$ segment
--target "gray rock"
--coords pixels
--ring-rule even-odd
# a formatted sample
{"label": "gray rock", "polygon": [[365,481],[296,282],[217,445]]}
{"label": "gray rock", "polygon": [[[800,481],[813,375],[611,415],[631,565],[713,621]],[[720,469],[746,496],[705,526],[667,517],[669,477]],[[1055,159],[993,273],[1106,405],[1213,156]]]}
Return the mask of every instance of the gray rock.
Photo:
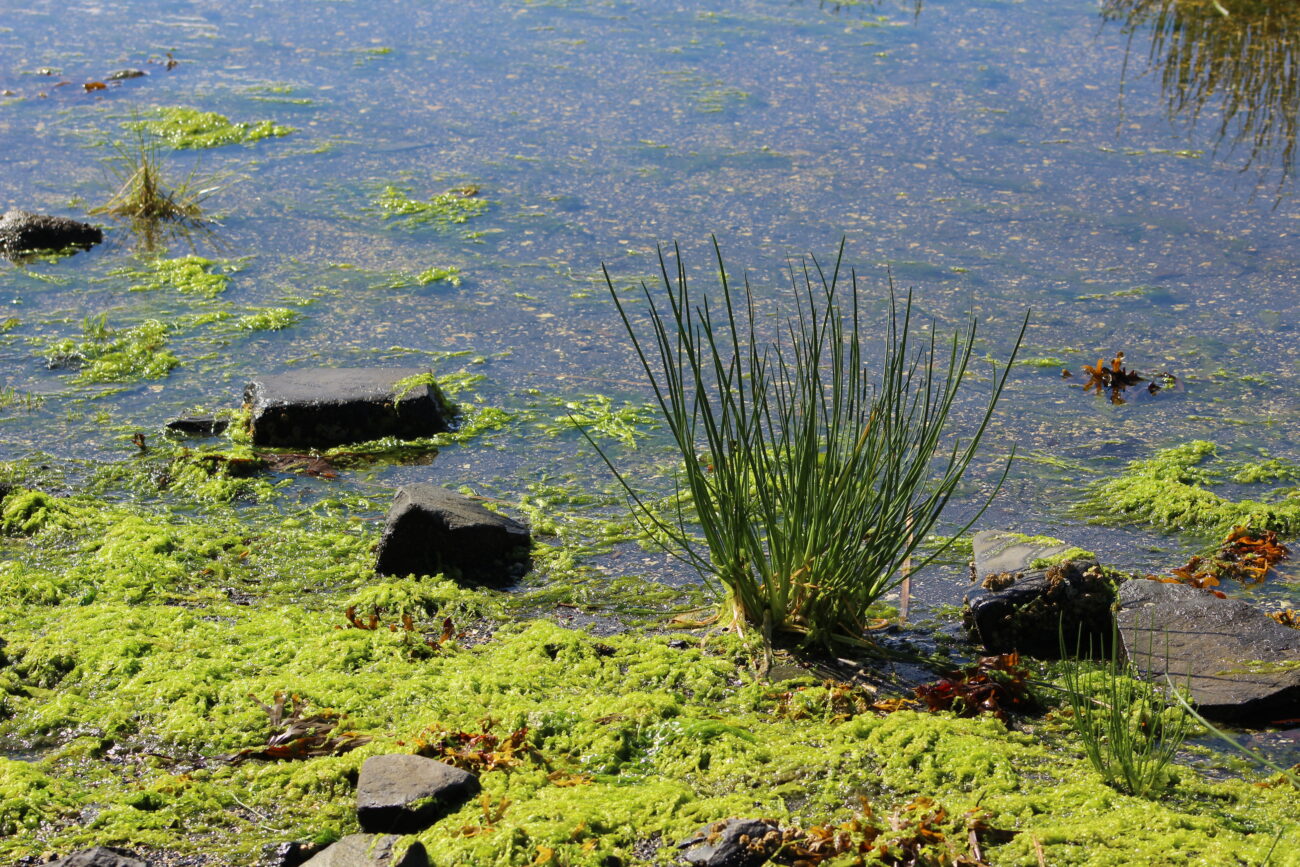
{"label": "gray rock", "polygon": [[1013,573],[1028,570],[1034,561],[1055,557],[1069,550],[1072,546],[1061,540],[1043,536],[1033,537],[1002,530],[987,530],[975,534],[972,541],[976,577],[981,580],[990,573]]}
{"label": "gray rock", "polygon": [[976,584],[965,595],[965,623],[991,654],[1017,651],[1040,658],[1058,658],[1062,635],[1069,650],[1098,656],[1109,652],[1112,632],[1112,607],[1115,597],[1113,585],[1092,559],[1066,561],[1038,569],[1030,568],[1033,563],[1058,557],[1072,548],[1060,540],[1035,539],[1002,531],[985,531],[975,535],[974,543]]}
{"label": "gray rock", "polygon": [[526,571],[530,534],[527,527],[509,518],[494,513],[459,493],[431,484],[411,484],[399,488],[387,516],[386,526],[378,548],[376,571],[385,575],[430,575],[453,570],[466,580],[484,583],[502,583]]}
{"label": "gray rock", "polygon": [[147,72],[143,70],[131,68],[124,68],[110,73],[105,77],[105,81],[116,81],[132,79],[147,76]]}
{"label": "gray rock", "polygon": [[61,859],[47,863],[44,867],[149,867],[148,862],[133,857],[125,850],[101,846],[82,851]]}
{"label": "gray rock", "polygon": [[0,502],[2,502],[14,488],[11,484],[0,482]]}
{"label": "gray rock", "polygon": [[442,762],[414,755],[392,754],[369,757],[362,766],[357,789],[357,816],[363,830],[374,833],[413,833],[423,830],[462,805],[480,791],[479,781],[474,775]]}
{"label": "gray rock", "polygon": [[1300,630],[1283,626],[1244,601],[1216,597],[1212,593],[1189,586],[1138,579],[1127,582],[1119,591],[1120,610],[1117,616],[1122,644],[1129,659],[1147,676],[1162,681],[1166,674],[1179,686],[1187,685],[1199,711],[1208,717],[1243,722],[1262,722],[1300,717]]}
{"label": "gray rock", "polygon": [[421,843],[414,841],[399,860],[393,860],[393,848],[399,837],[391,835],[353,834],[340,839],[304,863],[303,867],[428,867],[428,854]]}
{"label": "gray rock", "polygon": [[13,255],[42,250],[64,250],[71,247],[87,249],[103,240],[103,233],[98,227],[63,217],[35,214],[21,210],[16,209],[6,212],[0,219],[0,254]]}
{"label": "gray rock", "polygon": [[696,867],[757,867],[766,863],[779,846],[779,830],[775,824],[764,820],[754,819],[733,818],[703,826],[693,837],[678,844],[678,848],[683,849],[683,860]]}
{"label": "gray rock", "polygon": [[263,446],[292,447],[328,447],[392,436],[408,440],[448,430],[451,412],[438,388],[422,384],[400,395],[396,386],[401,380],[428,372],[419,368],[312,368],[257,378],[246,385],[244,399],[251,412],[253,443]]}

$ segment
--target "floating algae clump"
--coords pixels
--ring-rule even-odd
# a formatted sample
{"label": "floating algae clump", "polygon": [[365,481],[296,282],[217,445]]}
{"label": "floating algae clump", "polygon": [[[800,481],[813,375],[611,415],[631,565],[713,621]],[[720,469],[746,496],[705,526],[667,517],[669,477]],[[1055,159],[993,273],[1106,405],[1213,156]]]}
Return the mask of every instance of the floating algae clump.
{"label": "floating algae clump", "polygon": [[424,201],[411,198],[406,191],[391,185],[383,190],[376,201],[377,206],[385,217],[398,219],[410,225],[432,224],[445,227],[464,223],[486,211],[489,203],[477,197],[477,191],[473,188],[463,188],[442,193]]}
{"label": "floating algae clump", "polygon": [[1132,521],[1149,524],[1168,530],[1196,532],[1207,536],[1223,536],[1237,526],[1248,526],[1256,531],[1271,530],[1289,536],[1300,535],[1300,493],[1292,490],[1273,502],[1254,500],[1230,500],[1208,489],[1217,479],[1217,475],[1203,463],[1217,451],[1213,443],[1205,441],[1192,442],[1159,451],[1152,458],[1131,462],[1120,477],[1099,482],[1092,490],[1084,508],[1098,520],[1109,523]]}
{"label": "floating algae clump", "polygon": [[134,327],[118,329],[108,326],[106,314],[86,319],[83,323],[84,341],[67,338],[48,344],[43,351],[47,364],[54,368],[68,367],[79,368],[76,383],[118,383],[166,377],[181,361],[167,348],[169,327],[156,319],[149,319]]}
{"label": "floating algae clump", "polygon": [[295,131],[292,127],[278,125],[269,120],[254,122],[232,122],[226,117],[215,112],[203,112],[187,107],[160,107],[155,110],[156,118],[125,123],[126,128],[142,130],[158,136],[179,149],[200,149],[232,144],[256,142],[266,138],[283,136]]}
{"label": "floating algae clump", "polygon": [[130,287],[132,291],[146,291],[164,289],[172,289],[183,294],[190,294],[213,298],[225,291],[230,279],[224,274],[214,270],[219,263],[199,256],[186,256],[177,258],[153,260],[147,267],[144,281]]}

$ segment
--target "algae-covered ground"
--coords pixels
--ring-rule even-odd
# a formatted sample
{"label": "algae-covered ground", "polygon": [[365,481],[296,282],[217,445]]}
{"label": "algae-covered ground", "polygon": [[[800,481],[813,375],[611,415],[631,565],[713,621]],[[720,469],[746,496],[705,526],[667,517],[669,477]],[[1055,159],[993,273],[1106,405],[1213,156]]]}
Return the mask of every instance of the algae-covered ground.
{"label": "algae-covered ground", "polygon": [[[675,863],[674,843],[704,823],[731,816],[761,816],[806,829],[853,820],[881,825],[878,856],[844,856],[831,864],[891,863],[924,828],[931,864],[970,852],[968,827],[979,827],[990,864],[1296,864],[1300,843],[1295,791],[1279,779],[1206,777],[1203,767],[1177,767],[1172,785],[1156,799],[1134,798],[1108,787],[1091,768],[1061,715],[1049,667],[1038,671],[1043,712],[1014,720],[869,709],[884,693],[824,683],[819,675],[772,683],[756,675],[757,644],[733,634],[651,628],[596,635],[527,612],[590,605],[590,598],[544,596],[464,588],[438,577],[378,578],[372,569],[381,503],[359,497],[325,500],[272,521],[274,506],[240,509],[177,495],[117,504],[88,494],[57,496],[32,490],[39,468],[9,466],[14,485],[0,507],[0,633],[4,639],[0,777],[0,859],[11,862],[103,843],[158,853],[194,854],[214,864],[256,864],[271,845],[292,840],[326,841],[357,830],[353,808],[358,767],[371,754],[415,751],[465,733],[518,737],[481,772],[483,796],[419,835],[437,865]],[[277,761],[255,757],[272,730],[265,709],[279,692],[309,715],[330,711],[343,715],[334,733],[368,741],[340,754]],[[607,590],[593,610],[618,610]],[[632,583],[622,598],[639,598],[648,587]],[[1208,768],[1207,758],[1189,753],[1182,759]]]}

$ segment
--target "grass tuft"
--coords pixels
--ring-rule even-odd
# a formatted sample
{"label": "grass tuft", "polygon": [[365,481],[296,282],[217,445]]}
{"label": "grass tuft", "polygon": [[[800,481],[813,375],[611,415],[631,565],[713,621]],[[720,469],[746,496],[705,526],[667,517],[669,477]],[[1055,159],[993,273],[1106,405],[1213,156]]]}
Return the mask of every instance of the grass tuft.
{"label": "grass tuft", "polygon": [[[946,344],[914,334],[911,295],[900,306],[892,293],[883,333],[884,351],[875,376],[869,375],[856,274],[841,280],[842,247],[829,275],[814,258],[789,272],[796,310],[772,340],[766,338],[749,284],[734,291],[714,239],[721,299],[691,293],[679,250],[672,276],[661,250],[661,297],[642,284],[649,317],[637,322],[605,270],[608,288],[652,388],[661,414],[683,460],[684,498],[693,505],[693,520],[680,510],[674,522],[650,508],[601,451],[632,499],[638,520],[671,552],[689,563],[727,597],[720,617],[729,624],[758,626],[769,643],[776,633],[793,633],[806,642],[860,641],[868,606],[903,581],[903,566],[929,534],[975,454],[1011,366],[995,372],[989,400],[975,431],[962,441],[947,437],[948,417],[971,358],[976,331],[974,318]],[[918,569],[953,542],[948,537],[916,565]]]}
{"label": "grass tuft", "polygon": [[1099,665],[1067,656],[1063,634],[1061,639],[1063,683],[1071,712],[1070,722],[1082,740],[1086,756],[1109,786],[1139,797],[1155,797],[1171,782],[1170,767],[1189,730],[1192,718],[1177,704],[1187,704],[1170,683],[1171,699],[1157,686],[1144,679],[1123,655],[1118,635],[1112,633],[1110,657]]}

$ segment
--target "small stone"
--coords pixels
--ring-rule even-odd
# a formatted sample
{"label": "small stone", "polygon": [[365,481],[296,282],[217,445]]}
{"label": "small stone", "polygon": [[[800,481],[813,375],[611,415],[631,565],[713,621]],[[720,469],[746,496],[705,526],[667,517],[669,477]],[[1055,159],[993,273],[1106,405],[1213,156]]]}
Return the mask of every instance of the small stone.
{"label": "small stone", "polygon": [[1199,712],[1207,717],[1242,722],[1263,722],[1300,717],[1300,631],[1277,623],[1261,610],[1241,600],[1220,598],[1207,591],[1185,585],[1138,579],[1125,583],[1119,592],[1120,608],[1117,618],[1125,654],[1145,675],[1162,684],[1166,675],[1178,687],[1186,686]]}
{"label": "small stone", "polygon": [[270,850],[266,860],[267,867],[299,867],[326,847],[321,844],[297,841],[289,841],[277,845],[268,844],[263,851]]}
{"label": "small stone", "polygon": [[693,837],[677,845],[683,851],[683,860],[696,867],[757,867],[766,863],[780,846],[780,832],[775,824],[764,820],[733,818],[703,826]]}
{"label": "small stone", "polygon": [[250,408],[253,441],[258,446],[323,448],[389,437],[412,439],[432,435],[449,429],[450,411],[437,387],[424,384],[399,392],[399,382],[428,372],[419,368],[311,368],[258,378],[246,384],[244,402]]}
{"label": "small stone", "polygon": [[421,843],[414,841],[399,860],[393,860],[394,845],[400,838],[394,835],[354,834],[342,838],[305,862],[304,867],[428,867],[428,854]]}
{"label": "small stone", "polygon": [[0,219],[0,254],[11,255],[44,250],[65,250],[73,247],[88,249],[103,240],[103,233],[98,227],[63,217],[35,214],[21,210],[16,209],[6,212]]}
{"label": "small stone", "polygon": [[109,73],[104,80],[109,81],[116,81],[132,79],[146,76],[148,73],[143,70],[131,68],[125,68]]}
{"label": "small stone", "polygon": [[211,437],[220,435],[227,429],[229,422],[224,419],[219,419],[212,417],[180,417],[166,422],[165,426],[168,431],[188,436]]}
{"label": "small stone", "polygon": [[453,570],[466,580],[490,584],[503,583],[526,569],[531,536],[527,527],[507,517],[494,513],[459,493],[434,485],[418,483],[399,488],[387,516],[386,526],[378,548],[376,571],[384,575],[431,575]]}
{"label": "small stone", "polygon": [[133,857],[125,850],[109,847],[100,846],[85,850],[55,861],[49,862],[44,867],[149,867],[148,862]]}
{"label": "small stone", "polygon": [[375,833],[415,833],[428,827],[458,808],[480,791],[479,781],[474,775],[439,761],[409,754],[392,754],[370,757],[363,763],[357,787],[357,816],[363,830]]}

